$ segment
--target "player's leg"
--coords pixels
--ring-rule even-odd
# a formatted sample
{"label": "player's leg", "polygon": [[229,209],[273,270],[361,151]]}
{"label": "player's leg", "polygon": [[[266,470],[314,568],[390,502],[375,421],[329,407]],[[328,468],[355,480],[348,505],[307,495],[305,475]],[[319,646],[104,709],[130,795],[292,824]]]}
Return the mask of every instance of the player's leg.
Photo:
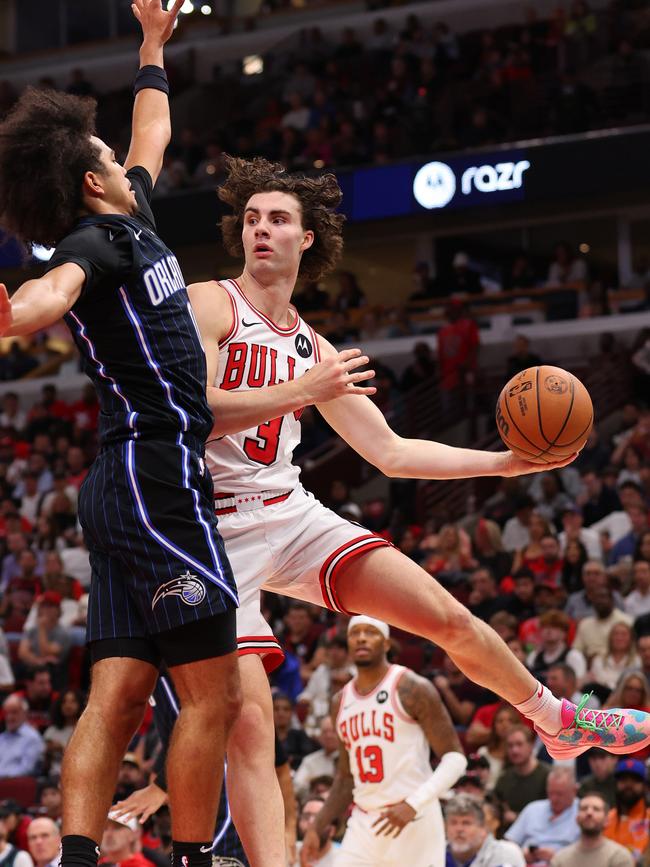
{"label": "player's leg", "polygon": [[336,592],[344,608],[349,611],[361,612],[377,617],[397,627],[421,636],[440,645],[471,680],[495,692],[512,704],[520,703],[530,697],[536,685],[536,679],[511,652],[494,630],[474,616],[423,569],[395,548],[380,548],[341,565],[336,580]]}
{"label": "player's leg", "polygon": [[380,548],[353,559],[343,560],[335,574],[329,576],[329,589],[344,610],[367,613],[439,644],[470,679],[500,695],[533,721],[537,730],[554,758],[571,758],[596,745],[617,753],[633,752],[650,743],[650,715],[639,711],[617,709],[598,712],[557,699],[536,681],[489,626],[476,618],[420,567],[394,548]]}
{"label": "player's leg", "polygon": [[[180,711],[173,730],[166,767],[173,839],[176,844],[202,844],[211,850],[222,779],[222,771],[227,737],[241,707],[241,691],[235,644],[235,609],[229,609],[222,614],[179,627],[156,639],[180,700]],[[193,655],[198,658],[190,661],[183,661]]]}
{"label": "player's leg", "polygon": [[[100,843],[114,792],[120,764],[129,742],[141,721],[157,677],[157,669],[154,664],[138,659],[118,656],[99,660],[93,665],[91,689],[87,705],[66,748],[62,767],[63,813],[63,835],[81,836]],[[65,856],[74,854],[64,850],[63,863],[80,863],[77,858]]]}
{"label": "player's leg", "polygon": [[251,867],[284,867],[286,861],[284,831],[284,810],[282,797],[274,765],[275,748],[272,703],[268,679],[260,656],[252,654],[239,657],[239,662],[242,687],[242,709],[231,730],[227,745],[228,771],[227,785],[230,807],[235,824]]}

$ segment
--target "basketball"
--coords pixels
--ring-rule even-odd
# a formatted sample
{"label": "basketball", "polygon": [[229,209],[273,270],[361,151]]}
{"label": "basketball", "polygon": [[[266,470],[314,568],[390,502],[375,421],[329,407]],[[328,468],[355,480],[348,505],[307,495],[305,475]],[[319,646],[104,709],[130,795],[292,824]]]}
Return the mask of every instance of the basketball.
{"label": "basketball", "polygon": [[593,405],[589,394],[584,385],[574,375],[563,369],[553,366],[543,365],[523,370],[514,376],[504,387],[498,399],[496,410],[496,424],[502,440],[511,451],[520,457],[534,463],[553,463],[568,457],[580,450],[586,441],[593,424]]}

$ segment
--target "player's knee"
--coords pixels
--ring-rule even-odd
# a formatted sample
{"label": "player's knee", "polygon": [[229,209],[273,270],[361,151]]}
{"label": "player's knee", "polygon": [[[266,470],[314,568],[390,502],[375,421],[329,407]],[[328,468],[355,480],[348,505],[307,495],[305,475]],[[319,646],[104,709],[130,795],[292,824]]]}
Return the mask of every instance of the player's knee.
{"label": "player's knee", "polygon": [[[232,748],[244,751],[248,751],[253,743],[259,744],[265,733],[272,731],[272,718],[265,712],[263,707],[257,702],[249,700],[244,700],[239,714],[236,718],[230,733],[228,746],[229,752]],[[272,744],[272,735],[266,739]]]}
{"label": "player's knee", "polygon": [[101,700],[95,703],[95,709],[110,728],[117,730],[134,731],[142,721],[148,704],[148,696],[139,694],[125,686],[119,691],[106,693],[101,696]]}

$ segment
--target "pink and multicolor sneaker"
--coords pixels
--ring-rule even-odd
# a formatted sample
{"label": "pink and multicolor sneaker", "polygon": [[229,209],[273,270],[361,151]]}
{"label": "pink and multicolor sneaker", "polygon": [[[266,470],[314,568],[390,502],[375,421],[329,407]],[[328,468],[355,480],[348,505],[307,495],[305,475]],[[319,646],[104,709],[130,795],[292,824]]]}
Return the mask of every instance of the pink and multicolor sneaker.
{"label": "pink and multicolor sneaker", "polygon": [[557,734],[553,735],[534,727],[553,759],[573,759],[594,746],[616,754],[626,754],[633,753],[650,744],[650,714],[639,710],[615,708],[599,710],[590,709],[585,706],[591,695],[587,694],[583,696],[578,706],[563,698],[561,711],[562,727]]}

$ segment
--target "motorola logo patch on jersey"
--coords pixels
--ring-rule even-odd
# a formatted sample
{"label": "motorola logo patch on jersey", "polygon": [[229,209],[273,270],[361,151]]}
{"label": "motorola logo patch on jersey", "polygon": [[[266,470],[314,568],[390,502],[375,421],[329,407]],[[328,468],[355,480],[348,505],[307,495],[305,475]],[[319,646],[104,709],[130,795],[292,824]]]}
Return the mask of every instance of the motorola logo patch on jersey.
{"label": "motorola logo patch on jersey", "polygon": [[204,583],[195,575],[188,570],[177,578],[167,582],[159,587],[154,596],[152,602],[152,611],[158,602],[168,596],[179,596],[184,603],[191,606],[199,605],[204,599],[206,595],[206,589]]}
{"label": "motorola logo patch on jersey", "polygon": [[388,698],[388,692],[385,690],[381,690],[377,695],[377,703],[382,704],[386,702]]}
{"label": "motorola logo patch on jersey", "polygon": [[304,334],[298,334],[295,339],[295,345],[298,355],[303,358],[309,358],[313,352],[313,348],[309,339]]}

